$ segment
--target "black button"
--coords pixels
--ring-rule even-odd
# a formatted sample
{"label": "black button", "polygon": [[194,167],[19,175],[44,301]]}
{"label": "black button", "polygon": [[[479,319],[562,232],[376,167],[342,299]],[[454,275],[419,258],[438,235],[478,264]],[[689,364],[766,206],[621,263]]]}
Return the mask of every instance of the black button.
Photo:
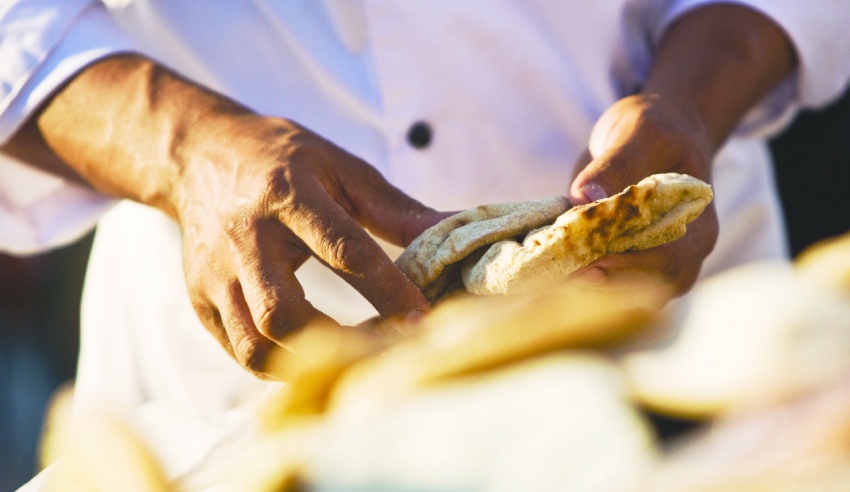
{"label": "black button", "polygon": [[428,123],[421,121],[413,124],[407,132],[407,140],[414,148],[421,149],[425,148],[431,143],[433,131]]}

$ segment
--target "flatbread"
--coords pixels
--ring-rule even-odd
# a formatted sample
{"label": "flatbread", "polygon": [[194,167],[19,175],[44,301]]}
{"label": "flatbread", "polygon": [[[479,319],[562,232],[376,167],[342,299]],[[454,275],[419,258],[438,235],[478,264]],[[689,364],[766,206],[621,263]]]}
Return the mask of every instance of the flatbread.
{"label": "flatbread", "polygon": [[477,294],[513,294],[542,288],[566,279],[569,274],[608,254],[620,253],[629,250],[642,250],[659,246],[677,239],[685,234],[687,224],[699,216],[712,199],[711,186],[698,179],[687,175],[669,173],[653,175],[611,197],[588,204],[574,207],[563,214],[551,225],[529,233],[522,242],[503,240],[492,245],[480,258],[465,262],[461,277],[467,291]]}
{"label": "flatbread", "polygon": [[800,276],[807,281],[850,296],[850,232],[840,236],[822,240],[807,248],[796,257],[794,264]]}
{"label": "flatbread", "polygon": [[432,303],[440,297],[459,276],[460,262],[477,249],[511,237],[524,235],[534,229],[551,222],[570,207],[564,196],[552,196],[535,201],[504,203],[485,205],[466,210],[445,219],[428,229],[415,239],[396,260],[396,264],[404,274],[414,282]]}
{"label": "flatbread", "polygon": [[440,222],[415,239],[396,261],[396,265],[422,290],[428,300],[433,302],[460,287],[474,294],[513,294],[538,289],[563,280],[571,273],[608,254],[647,249],[678,239],[686,232],[686,225],[698,217],[713,198],[711,187],[699,179],[683,174],[667,173],[653,175],[611,197],[571,208],[565,196],[554,196],[535,201],[484,205],[458,213]]}

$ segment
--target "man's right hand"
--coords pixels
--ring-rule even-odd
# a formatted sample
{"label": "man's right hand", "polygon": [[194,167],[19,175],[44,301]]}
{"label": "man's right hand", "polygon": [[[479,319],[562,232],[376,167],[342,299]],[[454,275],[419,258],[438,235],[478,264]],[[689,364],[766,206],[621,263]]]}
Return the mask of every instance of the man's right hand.
{"label": "man's right hand", "polygon": [[88,67],[59,92],[4,150],[40,148],[36,164],[48,162],[50,152],[94,188],[113,196],[130,199],[159,208],[179,222],[182,232],[184,267],[190,298],[203,324],[240,364],[259,376],[265,376],[267,352],[276,344],[285,346],[286,335],[316,319],[328,319],[307,301],[294,273],[312,255],[356,288],[386,318],[430,309],[421,292],[396,267],[365,229],[396,245],[405,246],[422,231],[446,216],[418,203],[387,182],[374,168],[309,130],[285,119],[261,116],[224,97],[204,89],[143,58],[129,55],[106,59]]}
{"label": "man's right hand", "polygon": [[358,290],[385,317],[401,317],[413,311],[427,312],[429,305],[417,287],[400,272],[363,227],[391,243],[403,246],[442,217],[390,185],[374,168],[299,125],[285,120],[250,116],[234,121],[228,119],[221,125],[190,139],[188,161],[175,192],[177,216],[182,228],[184,265],[191,299],[201,320],[225,348],[245,367],[258,374],[263,374],[267,351],[277,342],[282,344],[289,333],[324,316],[306,300],[294,272],[312,255]]}

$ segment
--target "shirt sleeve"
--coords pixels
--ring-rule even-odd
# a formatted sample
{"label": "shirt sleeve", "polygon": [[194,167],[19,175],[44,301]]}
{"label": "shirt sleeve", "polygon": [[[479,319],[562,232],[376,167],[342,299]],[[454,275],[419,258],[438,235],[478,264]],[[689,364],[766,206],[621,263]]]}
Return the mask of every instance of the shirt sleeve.
{"label": "shirt sleeve", "polygon": [[777,24],[787,35],[795,50],[798,58],[798,68],[792,76],[778,87],[746,115],[735,133],[740,136],[764,136],[774,134],[788,124],[799,108],[818,109],[837,99],[847,87],[850,75],[850,4],[847,0],[724,0],[673,0],[653,35],[654,42],[658,43],[666,30],[672,23],[686,13],[699,7],[717,3],[736,4],[756,10]]}
{"label": "shirt sleeve", "polygon": [[[107,10],[100,2],[88,0],[20,0],[5,3],[0,8],[0,89],[0,143],[6,142],[48,97],[75,74],[94,61],[119,52],[139,51],[132,40],[116,26]],[[112,200],[82,186],[37,170],[0,153],[0,250],[15,254],[33,254],[70,243],[92,228],[101,214],[112,204]]]}

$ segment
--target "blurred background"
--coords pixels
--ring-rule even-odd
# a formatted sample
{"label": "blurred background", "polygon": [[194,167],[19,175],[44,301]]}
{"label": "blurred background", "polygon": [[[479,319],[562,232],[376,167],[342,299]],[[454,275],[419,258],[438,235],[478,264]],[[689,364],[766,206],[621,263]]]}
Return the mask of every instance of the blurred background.
{"label": "blurred background", "polygon": [[72,245],[40,256],[18,258],[0,254],[0,492],[14,491],[33,476],[36,465],[37,448],[44,411],[50,397],[56,388],[74,378],[79,341],[79,309],[84,273],[93,233]]}
{"label": "blurred background", "polygon": [[829,107],[817,112],[806,112],[798,116],[793,125],[771,143],[777,176],[777,184],[782,197],[792,252],[794,256],[807,246],[821,239],[850,231],[850,135],[850,89],[842,98]]}
{"label": "blurred background", "polygon": [[[79,343],[79,306],[85,269],[93,234],[89,234],[77,243],[41,256],[22,258],[0,255],[0,492],[14,490],[31,478],[37,465],[37,448],[44,411],[52,392],[62,384],[73,380]],[[777,184],[784,203],[792,251],[794,255],[818,240],[850,231],[850,201],[847,188],[850,184],[850,91],[843,98],[824,110],[802,113],[790,128],[771,143],[777,174]]]}

